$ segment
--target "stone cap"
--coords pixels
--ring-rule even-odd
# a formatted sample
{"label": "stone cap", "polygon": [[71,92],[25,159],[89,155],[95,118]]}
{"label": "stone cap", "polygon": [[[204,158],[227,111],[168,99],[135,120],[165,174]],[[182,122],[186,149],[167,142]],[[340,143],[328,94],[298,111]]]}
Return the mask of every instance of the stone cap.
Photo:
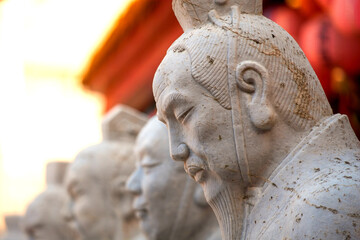
{"label": "stone cap", "polygon": [[12,232],[21,231],[21,226],[22,216],[20,215],[7,215],[3,218],[5,219],[6,228],[8,232]]}
{"label": "stone cap", "polygon": [[198,27],[208,22],[208,13],[213,9],[217,11],[220,16],[227,15],[231,12],[231,7],[235,5],[238,6],[241,13],[254,14],[258,15],[262,14],[263,8],[263,0],[173,0],[172,4],[175,15],[184,31]]}
{"label": "stone cap", "polygon": [[117,141],[124,139],[130,139],[135,141],[137,135],[148,120],[148,116],[145,114],[135,109],[128,106],[119,104],[111,109],[104,117],[102,123],[102,131],[104,140]]}
{"label": "stone cap", "polygon": [[62,185],[63,183],[67,168],[68,168],[69,164],[68,162],[60,161],[52,161],[54,162],[49,162],[46,166],[46,184],[49,185]]}

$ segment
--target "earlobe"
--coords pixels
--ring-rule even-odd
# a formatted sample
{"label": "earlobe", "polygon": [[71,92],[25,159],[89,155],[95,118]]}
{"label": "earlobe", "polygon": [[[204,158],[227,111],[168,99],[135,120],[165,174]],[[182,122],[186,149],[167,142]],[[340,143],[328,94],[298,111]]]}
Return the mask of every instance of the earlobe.
{"label": "earlobe", "polygon": [[247,103],[248,108],[248,112],[250,116],[251,121],[256,128],[263,130],[268,130],[272,128],[276,121],[276,114],[268,100],[269,96],[269,87],[270,81],[268,72],[265,67],[258,63],[253,61],[242,61],[237,67],[236,72],[236,76],[237,84],[240,90],[249,94],[251,94],[251,100]]}
{"label": "earlobe", "polygon": [[275,114],[270,105],[269,107],[265,102],[265,104],[250,104],[249,109],[251,120],[255,127],[262,130],[269,130],[274,126],[275,122]]}

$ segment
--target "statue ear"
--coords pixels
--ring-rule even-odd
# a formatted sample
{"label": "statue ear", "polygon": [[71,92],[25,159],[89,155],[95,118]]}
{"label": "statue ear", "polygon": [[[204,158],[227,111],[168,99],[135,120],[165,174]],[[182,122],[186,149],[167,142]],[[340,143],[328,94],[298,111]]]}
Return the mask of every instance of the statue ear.
{"label": "statue ear", "polygon": [[197,206],[202,207],[207,207],[208,205],[208,203],[207,202],[202,188],[201,185],[197,184],[196,185],[194,193],[194,200]]}
{"label": "statue ear", "polygon": [[250,118],[254,126],[259,129],[264,130],[268,130],[272,128],[274,124],[276,119],[276,115],[271,105],[268,100],[269,96],[269,91],[268,91],[270,82],[269,75],[267,69],[259,63],[252,61],[243,61],[237,66],[236,71],[236,78],[238,87],[244,92],[248,93],[251,97],[249,98],[248,107]]}

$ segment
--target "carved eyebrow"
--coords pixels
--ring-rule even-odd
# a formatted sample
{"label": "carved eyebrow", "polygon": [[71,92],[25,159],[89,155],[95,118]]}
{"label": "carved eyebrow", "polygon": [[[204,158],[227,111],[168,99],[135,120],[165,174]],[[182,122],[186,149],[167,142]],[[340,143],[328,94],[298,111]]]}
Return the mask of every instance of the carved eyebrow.
{"label": "carved eyebrow", "polygon": [[180,104],[182,104],[186,102],[186,101],[185,97],[181,94],[177,92],[173,93],[170,93],[164,100],[163,104],[165,112],[167,112],[172,108],[175,103]]}
{"label": "carved eyebrow", "polygon": [[153,158],[144,158],[146,159],[142,159],[140,163],[140,166],[144,167],[149,166],[153,166],[162,164],[163,162],[162,160]]}
{"label": "carved eyebrow", "polygon": [[187,101],[186,97],[178,92],[171,92],[163,97],[162,99],[159,99],[158,104],[162,106],[161,108],[157,107],[158,111],[159,109],[164,109],[164,111],[159,111],[157,113],[158,119],[166,124],[165,117],[165,116],[169,115],[166,113],[170,112],[173,113],[173,111],[171,111],[171,109],[175,103],[180,105],[183,104],[187,103]]}
{"label": "carved eyebrow", "polygon": [[[162,163],[162,159],[156,158],[153,157],[156,156],[154,149],[154,142],[146,142],[138,149],[141,156],[140,160],[139,162],[140,166],[152,164],[158,164]],[[144,156],[153,156],[149,158]]]}

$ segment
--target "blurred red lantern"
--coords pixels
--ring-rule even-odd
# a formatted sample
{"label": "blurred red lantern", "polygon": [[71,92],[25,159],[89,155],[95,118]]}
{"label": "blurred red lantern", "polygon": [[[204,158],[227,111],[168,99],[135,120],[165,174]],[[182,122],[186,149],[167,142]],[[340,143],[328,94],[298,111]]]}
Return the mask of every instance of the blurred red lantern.
{"label": "blurred red lantern", "polygon": [[314,15],[320,12],[320,8],[314,0],[285,0],[286,4],[290,7],[296,9],[298,9],[305,17],[309,17]]}
{"label": "blurred red lantern", "polygon": [[325,11],[329,11],[330,8],[332,4],[333,0],[316,0],[316,1],[321,8]]}
{"label": "blurred red lantern", "polygon": [[327,66],[325,67],[340,66],[348,73],[352,74],[360,72],[360,38],[344,36],[336,30],[327,16],[319,16],[308,21],[302,28],[300,34],[300,44],[313,66]]}
{"label": "blurred red lantern", "polygon": [[322,86],[325,93],[328,98],[328,99],[332,99],[336,97],[337,92],[335,91],[333,91],[333,86],[331,76],[331,70],[330,68],[326,66],[313,64],[311,63],[314,70],[321,83]]}
{"label": "blurred red lantern", "polygon": [[303,18],[298,11],[295,10],[285,6],[275,6],[277,7],[272,7],[265,10],[264,15],[272,20],[278,24],[287,31],[290,35],[294,37],[295,40],[298,40],[298,35],[300,27],[303,21]]}
{"label": "blurred red lantern", "polygon": [[330,10],[330,15],[333,22],[337,29],[339,29],[343,33],[349,35],[356,35],[360,36],[360,0],[333,0]]}
{"label": "blurred red lantern", "polygon": [[304,24],[299,34],[299,45],[300,45],[315,71],[322,85],[324,90],[328,97],[332,94],[331,88],[330,75],[331,64],[327,61],[327,57],[322,54],[321,50],[322,42],[322,38],[320,35],[321,21],[311,20]]}

